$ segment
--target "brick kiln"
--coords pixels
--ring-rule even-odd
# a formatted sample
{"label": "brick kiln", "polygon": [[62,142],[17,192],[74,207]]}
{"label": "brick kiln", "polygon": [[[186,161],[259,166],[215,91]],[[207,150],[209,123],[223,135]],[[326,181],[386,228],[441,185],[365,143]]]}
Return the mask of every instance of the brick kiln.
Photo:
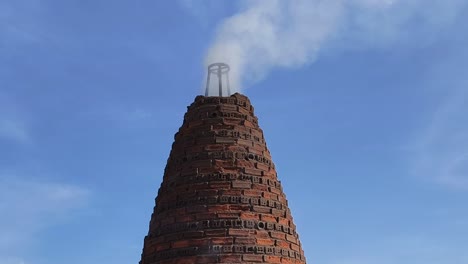
{"label": "brick kiln", "polygon": [[[197,96],[185,115],[183,124],[176,134],[149,226],[149,232],[144,241],[144,246],[140,264],[199,263],[306,263],[287,202],[279,181],[256,116],[249,100],[246,96],[237,93],[223,98],[220,80],[219,96]],[[217,79],[222,79],[219,71]]]}

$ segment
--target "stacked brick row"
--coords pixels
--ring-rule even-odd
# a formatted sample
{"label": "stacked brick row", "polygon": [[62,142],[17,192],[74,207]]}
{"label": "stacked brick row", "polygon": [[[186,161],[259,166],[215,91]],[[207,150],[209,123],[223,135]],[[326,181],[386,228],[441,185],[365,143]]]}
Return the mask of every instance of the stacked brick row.
{"label": "stacked brick row", "polygon": [[278,180],[276,172],[252,106],[248,98],[238,93],[228,97],[210,97],[198,96],[188,109],[182,126],[176,135],[167,164],[150,223],[148,234],[145,238],[141,264],[198,263],[305,263],[305,259],[284,193]]}

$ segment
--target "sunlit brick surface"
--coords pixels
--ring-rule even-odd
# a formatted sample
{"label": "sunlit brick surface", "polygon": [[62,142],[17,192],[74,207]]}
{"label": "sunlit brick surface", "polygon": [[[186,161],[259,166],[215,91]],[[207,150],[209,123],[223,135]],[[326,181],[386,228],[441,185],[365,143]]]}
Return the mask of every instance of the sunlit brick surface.
{"label": "sunlit brick surface", "polygon": [[276,171],[253,109],[248,98],[238,93],[228,97],[211,97],[197,96],[185,115],[183,124],[175,138],[151,219],[148,234],[145,238],[141,264],[198,263],[306,263],[288,206],[287,201],[277,178]]}

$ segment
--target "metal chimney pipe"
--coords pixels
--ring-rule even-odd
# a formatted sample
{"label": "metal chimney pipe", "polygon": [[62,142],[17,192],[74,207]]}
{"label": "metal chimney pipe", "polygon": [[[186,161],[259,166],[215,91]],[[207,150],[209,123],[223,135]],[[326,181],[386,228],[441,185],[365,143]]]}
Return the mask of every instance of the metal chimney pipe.
{"label": "metal chimney pipe", "polygon": [[209,96],[211,77],[212,74],[216,75],[218,79],[218,91],[219,95],[218,96],[222,97],[223,95],[223,76],[225,76],[225,86],[227,89],[227,96],[230,96],[231,94],[229,80],[229,74],[228,74],[230,69],[229,65],[225,63],[213,63],[208,66],[207,82],[206,85],[205,96]]}

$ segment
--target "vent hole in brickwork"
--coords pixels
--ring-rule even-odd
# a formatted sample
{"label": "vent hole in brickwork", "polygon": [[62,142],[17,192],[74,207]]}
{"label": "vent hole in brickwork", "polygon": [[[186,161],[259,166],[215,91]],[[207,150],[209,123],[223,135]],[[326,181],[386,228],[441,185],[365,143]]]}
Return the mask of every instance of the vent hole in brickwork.
{"label": "vent hole in brickwork", "polygon": [[212,113],[211,116],[212,117],[214,118],[217,117],[217,113]]}
{"label": "vent hole in brickwork", "polygon": [[261,229],[265,229],[265,223],[263,222],[258,222],[258,228]]}

